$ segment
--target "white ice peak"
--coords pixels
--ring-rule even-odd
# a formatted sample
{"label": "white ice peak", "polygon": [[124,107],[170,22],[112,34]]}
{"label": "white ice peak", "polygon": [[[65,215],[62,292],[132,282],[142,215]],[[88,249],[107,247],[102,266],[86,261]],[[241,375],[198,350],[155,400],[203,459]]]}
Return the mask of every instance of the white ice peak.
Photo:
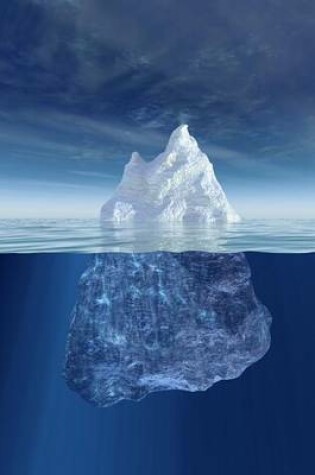
{"label": "white ice peak", "polygon": [[134,152],[125,168],[121,182],[111,198],[104,205],[101,212],[101,220],[121,222],[130,221],[138,221],[142,223],[146,221],[171,222],[192,222],[207,223],[216,221],[233,222],[240,219],[229,204],[223,191],[214,174],[213,167],[206,154],[201,151],[196,140],[189,133],[187,125],[182,125],[173,131],[164,152],[159,155],[151,162],[145,162],[138,153]]}
{"label": "white ice peak", "polygon": [[190,135],[188,129],[188,125],[184,124],[175,129],[172,133],[169,139],[165,152],[185,150],[189,151],[198,149],[198,145],[196,140]]}

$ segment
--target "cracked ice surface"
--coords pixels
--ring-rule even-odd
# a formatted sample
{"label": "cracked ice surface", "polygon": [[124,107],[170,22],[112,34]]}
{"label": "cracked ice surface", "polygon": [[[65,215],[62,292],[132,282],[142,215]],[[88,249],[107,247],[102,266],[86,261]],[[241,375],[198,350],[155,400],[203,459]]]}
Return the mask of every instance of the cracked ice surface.
{"label": "cracked ice surface", "polygon": [[237,378],[243,371],[266,353],[270,344],[269,330],[271,319],[269,312],[256,298],[250,278],[250,269],[244,254],[214,254],[202,252],[187,252],[181,253],[155,252],[134,254],[108,253],[95,255],[91,264],[80,279],[78,299],[73,312],[73,318],[69,334],[64,375],[70,388],[76,391],[86,400],[98,406],[107,406],[124,399],[139,400],[151,392],[176,389],[190,391],[206,390],[219,380]]}

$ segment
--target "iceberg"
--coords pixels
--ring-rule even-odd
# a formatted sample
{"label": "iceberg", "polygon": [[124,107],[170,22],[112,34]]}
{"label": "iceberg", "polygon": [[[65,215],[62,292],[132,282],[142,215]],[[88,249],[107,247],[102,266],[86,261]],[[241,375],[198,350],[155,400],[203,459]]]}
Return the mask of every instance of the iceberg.
{"label": "iceberg", "polygon": [[167,390],[204,391],[219,381],[238,378],[246,368],[261,358],[269,349],[271,316],[266,307],[259,302],[252,286],[250,269],[244,254],[217,254],[191,251],[181,253],[163,252],[141,253],[112,253],[96,254],[80,279],[78,296],[68,337],[64,375],[69,386],[89,402],[100,407],[110,406],[124,399],[138,401],[150,393]]}
{"label": "iceberg", "polygon": [[122,179],[113,195],[103,206],[101,210],[101,222],[111,221],[116,223],[153,221],[162,223],[177,222],[196,222],[203,224],[217,222],[237,222],[241,219],[229,203],[225,194],[215,175],[213,167],[206,154],[201,151],[196,140],[189,133],[187,125],[182,125],[174,130],[163,153],[150,162],[145,162],[137,152],[133,153],[129,162],[125,167]]}

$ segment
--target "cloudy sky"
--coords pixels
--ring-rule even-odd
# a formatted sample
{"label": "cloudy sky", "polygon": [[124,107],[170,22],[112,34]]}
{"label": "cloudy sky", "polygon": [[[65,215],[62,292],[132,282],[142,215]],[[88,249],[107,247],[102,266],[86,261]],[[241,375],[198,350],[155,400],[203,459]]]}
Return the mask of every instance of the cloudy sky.
{"label": "cloudy sky", "polygon": [[146,0],[0,0],[0,216],[74,215],[97,215],[100,206],[117,184],[132,151],[137,150],[148,160],[162,150],[172,129],[181,123],[188,123],[191,131],[214,163],[216,173],[235,208],[245,216],[315,216],[315,0]]}

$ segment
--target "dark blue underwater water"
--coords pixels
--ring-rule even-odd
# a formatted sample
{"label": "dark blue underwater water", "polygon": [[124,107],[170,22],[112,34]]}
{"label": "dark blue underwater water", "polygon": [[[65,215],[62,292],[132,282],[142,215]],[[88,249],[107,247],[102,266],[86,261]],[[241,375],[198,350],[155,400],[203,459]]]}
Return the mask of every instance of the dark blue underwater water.
{"label": "dark blue underwater water", "polygon": [[271,350],[263,359],[248,369],[239,379],[219,383],[205,393],[168,392],[152,394],[139,403],[124,402],[107,409],[97,409],[89,405],[68,389],[61,375],[71,309],[75,300],[78,279],[87,262],[88,256],[67,254],[5,255],[0,256],[0,341],[1,386],[0,391],[0,474],[7,475],[182,475],[190,474],[295,475],[315,473],[314,433],[315,429],[315,278],[315,254],[286,255],[248,254],[257,295],[269,308],[273,316]]}

